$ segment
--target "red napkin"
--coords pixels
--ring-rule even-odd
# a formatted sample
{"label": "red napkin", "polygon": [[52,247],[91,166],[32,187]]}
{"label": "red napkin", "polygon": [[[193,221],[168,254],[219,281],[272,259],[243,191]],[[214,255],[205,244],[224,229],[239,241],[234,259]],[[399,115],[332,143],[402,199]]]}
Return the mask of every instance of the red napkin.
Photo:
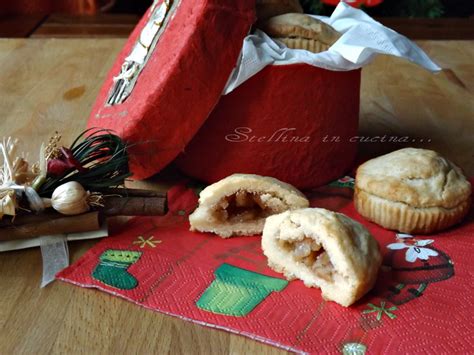
{"label": "red napkin", "polygon": [[474,283],[474,258],[470,255],[474,250],[474,216],[472,212],[461,225],[433,236],[418,236],[398,235],[366,221],[358,215],[351,202],[351,179],[346,178],[308,194],[313,206],[330,208],[342,212],[364,224],[379,242],[384,260],[375,289],[349,309],[323,300],[318,289],[306,288],[301,281],[287,282],[282,276],[268,268],[260,246],[260,237],[238,237],[225,240],[210,234],[188,232],[188,216],[197,204],[197,192],[183,185],[174,187],[169,193],[169,213],[163,217],[135,218],[119,233],[100,242],[73,265],[57,275],[59,279],[83,287],[96,288],[153,310],[204,325],[240,334],[285,349],[299,352],[356,354],[371,353],[466,353],[474,350],[474,334],[472,330],[474,295],[471,288]]}

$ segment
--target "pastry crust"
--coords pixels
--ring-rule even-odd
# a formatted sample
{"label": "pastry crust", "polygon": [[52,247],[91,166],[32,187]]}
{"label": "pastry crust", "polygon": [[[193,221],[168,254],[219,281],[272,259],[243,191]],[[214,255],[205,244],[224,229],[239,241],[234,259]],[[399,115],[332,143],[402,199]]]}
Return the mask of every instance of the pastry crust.
{"label": "pastry crust", "polygon": [[237,235],[254,235],[262,232],[266,217],[276,213],[280,213],[287,210],[307,207],[309,202],[303,194],[292,186],[273,178],[250,174],[234,174],[205,188],[200,194],[199,205],[195,211],[189,216],[191,231],[211,232],[225,238]]}
{"label": "pastry crust", "polygon": [[321,289],[323,298],[336,302],[346,307],[357,301],[373,287],[382,260],[377,241],[371,235],[361,224],[342,214],[319,208],[307,208],[298,210],[289,211],[267,218],[262,237],[262,249],[268,260],[268,265],[276,271],[284,274],[287,279],[301,279],[307,287],[316,287]]}
{"label": "pastry crust", "polygon": [[368,161],[358,168],[356,176],[354,201],[357,211],[366,218],[386,228],[406,233],[431,233],[449,227],[461,221],[468,212],[471,202],[471,186],[459,168],[451,162],[432,150],[409,148],[405,148]]}
{"label": "pastry crust", "polygon": [[335,30],[329,25],[308,15],[292,13],[271,18],[262,26],[262,30],[271,37],[283,43],[290,48],[295,49],[304,49],[316,53],[318,53],[326,50],[339,39],[340,33]]}
{"label": "pastry crust", "polygon": [[385,228],[390,229],[397,230],[404,233],[414,233],[425,234],[444,229],[456,224],[462,220],[469,210],[470,206],[470,200],[463,201],[462,203],[455,207],[447,209],[442,207],[437,207],[415,208],[400,202],[389,201],[356,188],[354,198],[355,207],[365,218],[380,225]]}
{"label": "pastry crust", "polygon": [[258,21],[263,21],[275,16],[288,13],[303,13],[303,9],[298,0],[256,0],[256,12]]}

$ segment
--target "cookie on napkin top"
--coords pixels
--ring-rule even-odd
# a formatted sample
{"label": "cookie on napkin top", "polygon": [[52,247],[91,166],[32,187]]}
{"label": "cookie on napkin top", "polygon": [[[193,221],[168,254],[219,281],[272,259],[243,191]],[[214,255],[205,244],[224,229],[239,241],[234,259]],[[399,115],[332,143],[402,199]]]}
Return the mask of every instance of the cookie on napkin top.
{"label": "cookie on napkin top", "polygon": [[290,13],[279,16],[272,17],[261,26],[261,29],[271,37],[283,43],[288,47],[292,49],[304,49],[316,53],[328,50],[339,38],[341,34],[329,25],[308,15],[296,13]]}

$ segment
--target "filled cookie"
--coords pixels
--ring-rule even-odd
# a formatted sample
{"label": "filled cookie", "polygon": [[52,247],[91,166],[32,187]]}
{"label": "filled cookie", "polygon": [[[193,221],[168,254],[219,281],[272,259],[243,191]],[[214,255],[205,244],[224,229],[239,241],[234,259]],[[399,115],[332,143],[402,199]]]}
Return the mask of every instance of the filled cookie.
{"label": "filled cookie", "polygon": [[299,279],[303,281],[306,286],[320,288],[324,299],[336,302],[341,305],[346,307],[357,301],[373,287],[382,260],[377,241],[371,235],[361,224],[342,214],[319,208],[307,208],[286,212],[267,218],[264,228],[262,239],[262,249],[268,260],[268,264],[273,270],[283,273],[288,280]]}
{"label": "filled cookie", "polygon": [[303,9],[298,0],[256,0],[256,12],[257,18],[259,22],[266,20],[269,18],[283,14],[290,13],[303,13]]}
{"label": "filled cookie", "polygon": [[290,13],[279,16],[272,17],[261,26],[261,29],[272,38],[284,44],[289,48],[294,49],[302,49],[317,53],[325,51],[339,39],[340,33],[327,24],[308,15],[295,13]]}
{"label": "filled cookie", "polygon": [[471,202],[471,186],[463,174],[460,168],[434,151],[425,149],[405,148],[368,161],[358,168],[356,176],[354,201],[356,209],[363,217],[380,225],[385,228],[399,231],[405,233],[432,233],[449,227],[461,221],[468,212]]}
{"label": "filled cookie", "polygon": [[188,217],[192,231],[211,232],[225,238],[237,235],[254,235],[262,232],[266,217],[291,209],[306,207],[310,204],[303,194],[292,186],[273,178],[250,174],[234,174],[201,190],[198,208]]}

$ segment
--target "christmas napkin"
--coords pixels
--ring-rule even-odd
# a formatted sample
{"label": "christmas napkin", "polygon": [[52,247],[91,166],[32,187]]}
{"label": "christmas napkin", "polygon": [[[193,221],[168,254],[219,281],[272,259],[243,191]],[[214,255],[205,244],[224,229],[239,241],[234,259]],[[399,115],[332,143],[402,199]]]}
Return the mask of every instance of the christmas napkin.
{"label": "christmas napkin", "polygon": [[135,218],[119,233],[102,241],[90,250],[76,263],[59,274],[58,278],[82,287],[95,288],[122,298],[149,309],[215,328],[229,331],[289,350],[305,353],[357,354],[372,353],[465,353],[474,349],[474,335],[472,328],[474,296],[470,288],[474,283],[474,263],[471,254],[474,249],[474,216],[472,212],[461,225],[436,235],[426,236],[399,234],[385,230],[360,218],[351,203],[353,179],[345,177],[330,185],[309,193],[312,206],[323,207],[342,212],[364,224],[379,242],[384,260],[375,289],[349,309],[323,300],[318,289],[307,288],[299,281],[288,282],[279,274],[269,269],[261,249],[259,236],[223,239],[210,234],[189,232],[188,216],[196,206],[198,190],[189,186],[181,185],[169,190],[169,213],[163,217]]}

